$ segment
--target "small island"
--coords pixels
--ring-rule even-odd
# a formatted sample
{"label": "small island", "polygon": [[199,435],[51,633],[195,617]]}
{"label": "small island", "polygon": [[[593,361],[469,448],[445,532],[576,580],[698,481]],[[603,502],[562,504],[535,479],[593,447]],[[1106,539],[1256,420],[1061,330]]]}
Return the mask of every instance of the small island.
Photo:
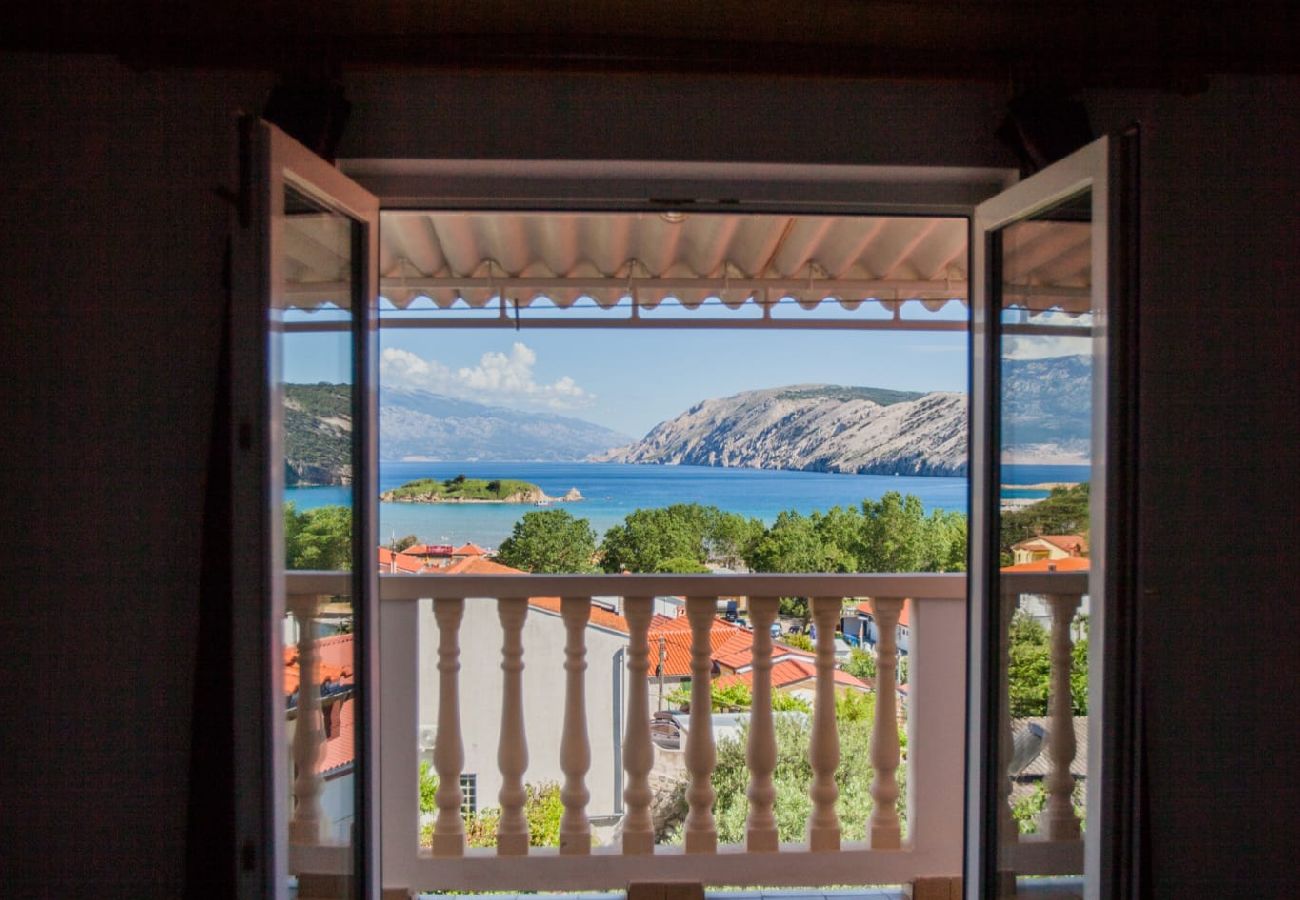
{"label": "small island", "polygon": [[380,500],[384,502],[435,503],[503,503],[547,505],[553,502],[576,502],[584,499],[577,488],[572,488],[561,497],[550,497],[536,484],[514,479],[477,479],[459,475],[442,481],[430,478],[418,479],[381,494]]}

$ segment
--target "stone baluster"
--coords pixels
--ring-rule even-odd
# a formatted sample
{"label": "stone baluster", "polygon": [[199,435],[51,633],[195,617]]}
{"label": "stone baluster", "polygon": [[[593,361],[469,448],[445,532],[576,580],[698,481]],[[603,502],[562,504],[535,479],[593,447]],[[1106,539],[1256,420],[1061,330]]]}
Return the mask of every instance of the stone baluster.
{"label": "stone baluster", "polygon": [[529,764],[522,689],[523,657],[522,630],[528,610],[527,598],[499,598],[498,613],[503,633],[502,659],[503,691],[498,757],[498,767],[502,777],[502,785],[498,794],[501,812],[497,837],[498,854],[504,856],[527,855],[529,845],[529,828],[524,810],[526,798],[523,776]]}
{"label": "stone baluster", "polygon": [[713,597],[687,597],[686,606],[692,637],[691,652],[691,691],[690,712],[685,755],[689,781],[687,791],[688,811],[685,822],[685,853],[715,853],[717,846],[717,837],[712,807],[715,800],[715,792],[711,784],[711,776],[716,763],[716,754],[712,725],[712,658],[710,635],[718,601]]}
{"label": "stone baluster", "polygon": [[623,745],[624,768],[627,774],[627,784],[624,791],[626,810],[623,821],[622,852],[629,855],[654,853],[654,831],[651,807],[653,797],[648,777],[653,765],[654,754],[649,727],[649,650],[647,634],[652,615],[653,597],[627,597],[623,609],[629,626],[629,642],[627,667],[629,687],[626,730]]}
{"label": "stone baluster", "polygon": [[835,772],[839,762],[839,742],[836,723],[834,671],[835,629],[840,615],[841,601],[840,597],[818,597],[811,600],[812,617],[816,627],[816,676],[813,726],[809,748],[813,777],[810,793],[813,805],[808,824],[809,847],[813,852],[838,850],[840,845],[840,822],[834,806],[839,794],[835,781]]}
{"label": "stone baluster", "polygon": [[464,756],[459,709],[459,679],[460,661],[459,630],[463,616],[465,602],[463,598],[439,598],[433,600],[434,614],[439,631],[438,663],[439,679],[439,700],[437,732],[434,751],[434,762],[439,781],[435,796],[437,811],[432,846],[433,855],[437,857],[454,857],[464,855],[465,836],[461,810],[463,799],[460,784]]}
{"label": "stone baluster", "polygon": [[750,852],[776,852],[779,848],[778,833],[774,815],[775,789],[773,778],[777,754],[777,748],[771,702],[771,676],[773,643],[770,631],[778,610],[779,600],[773,596],[749,599],[749,611],[754,631],[752,700],[746,757],[750,778],[747,794],[749,805],[746,827],[746,846]]}
{"label": "stone baluster", "polygon": [[565,656],[566,685],[562,736],[560,749],[561,769],[565,776],[561,791],[561,799],[564,807],[560,827],[560,854],[565,855],[583,855],[591,853],[591,830],[586,811],[590,796],[584,780],[590,766],[590,748],[586,721],[585,688],[586,659],[585,632],[590,616],[590,597],[562,597],[561,614],[566,633]]}
{"label": "stone baluster", "polygon": [[324,751],[325,738],[320,691],[320,676],[316,640],[316,620],[319,598],[314,595],[296,595],[286,598],[298,626],[298,642],[297,646],[299,681],[295,725],[292,744],[292,756],[295,768],[293,787],[295,804],[289,826],[290,842],[297,844],[315,845],[320,843],[323,814],[320,801],[323,780],[316,770]]}
{"label": "stone baluster", "polygon": [[997,710],[999,735],[998,782],[998,828],[1002,844],[1019,842],[1019,829],[1012,814],[1010,797],[1012,790],[1012,782],[1009,770],[1014,750],[1014,738],[1010,710],[1009,672],[1010,660],[1010,632],[1011,622],[1018,605],[1018,593],[1004,593],[1001,598],[1001,623],[999,637],[999,663],[997,674],[999,685],[999,697]]}
{"label": "stone baluster", "polygon": [[901,830],[896,805],[900,793],[896,775],[900,757],[897,711],[897,676],[898,660],[897,627],[904,600],[899,598],[872,598],[871,608],[878,631],[877,652],[876,705],[873,719],[870,757],[874,770],[870,791],[873,801],[873,809],[869,819],[867,832],[869,845],[872,849],[899,849],[901,845]]}
{"label": "stone baluster", "polygon": [[1048,595],[1047,602],[1052,612],[1049,709],[1047,749],[1051,767],[1045,781],[1047,797],[1045,806],[1038,818],[1038,832],[1053,841],[1078,839],[1081,835],[1080,822],[1073,806],[1074,779],[1070,771],[1077,750],[1073,724],[1073,699],[1070,680],[1073,643],[1070,631],[1074,616],[1080,604],[1079,595]]}

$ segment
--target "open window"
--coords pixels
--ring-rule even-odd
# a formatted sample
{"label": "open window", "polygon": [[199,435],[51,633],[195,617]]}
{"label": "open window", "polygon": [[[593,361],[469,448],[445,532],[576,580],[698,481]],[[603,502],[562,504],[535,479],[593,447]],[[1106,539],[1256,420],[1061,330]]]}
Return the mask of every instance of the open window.
{"label": "open window", "polygon": [[[955,684],[966,676],[967,578],[955,573],[537,575],[433,573],[418,559],[409,572],[390,550],[381,593],[378,575],[377,327],[469,329],[642,329],[965,330],[967,314],[944,315],[944,305],[967,292],[964,218],[999,178],[952,187],[914,186],[927,202],[906,203],[912,171],[884,176],[872,199],[836,207],[808,172],[741,217],[734,197],[692,209],[690,226],[677,207],[648,200],[640,177],[625,200],[576,200],[550,229],[482,200],[436,205],[405,179],[381,245],[376,199],[267,125],[251,132],[252,195],[245,232],[243,303],[233,312],[238,595],[237,710],[264,710],[267,718],[242,733],[241,759],[267,762],[247,772],[240,833],[279,853],[249,874],[252,894],[280,891],[290,873],[325,874],[365,897],[396,889],[595,889],[653,877],[714,884],[892,884],[930,879],[950,889],[965,860],[967,896],[993,896],[1009,872],[1093,874],[1110,870],[1095,827],[1082,840],[1058,830],[1045,848],[1006,852],[1007,752],[1003,649],[1010,593],[1046,597],[1053,659],[1068,657],[1076,604],[1091,603],[1092,671],[1107,669],[1090,687],[1092,765],[1087,806],[1108,823],[1121,814],[1097,771],[1114,772],[1123,747],[1122,716],[1124,670],[1108,660],[1123,641],[1120,519],[1124,428],[1115,426],[1129,380],[1121,347],[1124,323],[1111,252],[1116,144],[1101,143],[978,207],[974,214],[971,601],[969,726]],[[777,598],[807,596],[817,633],[810,659],[813,790],[804,841],[784,841],[772,816],[773,719],[756,713],[747,734],[759,790],[741,844],[721,850],[708,782],[716,762],[712,718],[680,728],[689,779],[683,851],[656,849],[647,797],[652,746],[649,626],[660,597],[680,598],[686,624],[681,637],[692,705],[710,706],[712,621],[728,596],[751,601],[754,697],[770,697]],[[1086,574],[1004,575],[999,540],[1006,419],[1001,376],[1007,340],[1084,340],[1090,377],[1092,551]],[[833,782],[840,755],[833,681],[836,627],[867,598],[883,684],[910,669],[907,691],[881,690],[871,717],[871,819],[841,820]],[[282,509],[285,482],[304,475],[285,459],[282,422],[307,407],[328,423],[331,408],[350,411],[346,457],[318,460],[349,488],[350,536],[342,555],[285,553],[295,523]],[[588,626],[606,614],[622,617],[627,637],[604,681],[618,697],[610,769],[628,774],[611,803],[627,817],[617,845],[594,847],[588,809],[592,743],[588,729]],[[564,809],[556,847],[530,848],[523,803],[528,710],[541,708],[555,729]],[[559,260],[576,234],[695,234],[663,265],[638,250],[590,273],[548,264],[544,272],[509,257],[522,246]],[[287,335],[332,341],[333,368],[320,379],[346,388],[293,397],[283,377]],[[350,808],[327,812],[323,743],[345,723],[348,701],[356,717]],[[532,659],[524,631],[528,617],[552,619],[550,680],[563,701],[530,702],[521,674]],[[817,264],[732,266],[708,249],[747,228],[755,259],[775,260],[784,246],[816,247]],[[500,831],[491,854],[469,847],[463,823],[469,770],[477,806],[501,802]],[[469,684],[462,679],[462,628],[477,616],[499,630],[475,650],[492,674]],[[483,761],[465,759],[465,712],[487,708],[500,742]],[[420,836],[420,753],[428,750],[438,781],[430,842]],[[1067,820],[1069,763],[1055,739],[1053,808]],[[326,658],[324,622],[332,615],[354,656]],[[880,238],[883,262],[854,270],[855,254]],[[1050,736],[1069,715],[1055,708],[1034,724]],[[426,623],[436,646],[436,666],[419,660]],[[429,559],[454,556],[456,546],[429,543],[419,551]],[[431,722],[424,720],[421,691],[438,696]],[[464,239],[429,243],[440,227]],[[909,711],[902,741],[898,714],[904,701]],[[743,171],[724,190],[745,191]],[[817,216],[819,201],[845,215]],[[672,262],[713,260],[674,272]]]}
{"label": "open window", "polygon": [[[377,650],[374,473],[376,454],[375,362],[376,358],[378,204],[374,197],[270,124],[248,120],[244,125],[245,172],[230,324],[232,416],[233,671],[241,896],[284,896],[291,883],[290,874],[305,870],[330,873],[317,885],[295,883],[304,896],[314,891],[375,896],[378,883],[374,735]],[[304,475],[286,464],[285,419],[304,414],[305,403],[327,408],[326,417],[348,422],[346,439],[310,462],[338,482],[351,484],[348,526],[330,541],[308,539],[283,505],[284,487]],[[319,360],[335,387],[325,396],[297,397],[284,389],[285,322],[292,307],[322,307],[320,331],[327,345]],[[320,570],[324,583],[286,590],[287,570]]]}
{"label": "open window", "polygon": [[[970,898],[1012,895],[1046,875],[1080,875],[1088,897],[1123,895],[1118,873],[1125,871],[1135,771],[1132,761],[1132,516],[1132,424],[1136,402],[1132,351],[1135,317],[1132,274],[1133,136],[1103,138],[976,207],[973,231],[973,374],[971,588],[966,894]],[[1003,475],[1024,453],[1047,442],[1086,461],[1091,471],[1083,489],[1056,490],[1046,503],[1020,511]],[[1040,379],[1031,399],[1017,394],[1014,371],[1062,356],[1074,360],[1080,376],[1069,384]],[[1032,697],[1016,690],[1016,671],[1035,663],[1050,669],[1047,696]]]}

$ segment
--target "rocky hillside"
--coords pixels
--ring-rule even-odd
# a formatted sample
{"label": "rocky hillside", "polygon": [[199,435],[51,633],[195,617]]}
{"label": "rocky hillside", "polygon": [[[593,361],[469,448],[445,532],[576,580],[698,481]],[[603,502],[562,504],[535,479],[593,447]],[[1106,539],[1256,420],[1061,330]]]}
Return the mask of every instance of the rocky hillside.
{"label": "rocky hillside", "polygon": [[[640,441],[591,458],[601,461],[782,469],[869,474],[966,475],[967,397],[957,392],[910,393],[870,388],[829,385],[797,385],[749,392],[701,402],[674,419],[659,424]],[[1087,357],[1069,356],[1044,359],[1004,361],[1003,370],[1005,407],[1004,448],[1008,458],[1020,463],[1083,463],[1089,454],[1090,363]]]}
{"label": "rocky hillside", "polygon": [[966,399],[964,394],[943,392],[918,394],[829,385],[798,385],[747,392],[728,397],[703,401],[676,418],[658,425],[640,441],[597,457],[600,461],[742,467],[873,474],[962,475],[966,467]]}
{"label": "rocky hillside", "polygon": [[284,413],[285,485],[338,485],[351,483],[351,390],[348,385],[320,384],[290,384],[285,386]]}

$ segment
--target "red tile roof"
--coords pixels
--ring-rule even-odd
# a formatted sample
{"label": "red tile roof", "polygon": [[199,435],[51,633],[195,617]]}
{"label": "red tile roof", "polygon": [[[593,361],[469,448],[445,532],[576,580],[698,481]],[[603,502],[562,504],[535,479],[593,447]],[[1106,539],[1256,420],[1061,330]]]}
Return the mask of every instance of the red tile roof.
{"label": "red tile roof", "polygon": [[[735,670],[751,666],[753,662],[753,642],[752,637],[742,645],[737,644],[734,649],[730,647],[725,648],[720,652],[715,652],[714,657],[720,666]],[[776,642],[774,642],[772,655],[773,661],[785,658],[797,658],[811,660],[815,659],[814,653]]]}
{"label": "red tile roof", "polygon": [[336,702],[341,704],[339,711],[339,725],[337,734],[327,739],[324,751],[315,768],[317,774],[325,775],[334,770],[353,763],[355,759],[355,703],[351,697]]}
{"label": "red tile roof", "polygon": [[1091,564],[1091,559],[1084,557],[1071,556],[1057,559],[1043,559],[1015,565],[1003,567],[1000,571],[1007,572],[1046,572],[1089,571]]}
{"label": "red tile roof", "polygon": [[[650,630],[649,635],[651,672],[656,674],[659,663],[659,640],[663,639],[666,657],[663,667],[663,674],[668,677],[689,677],[691,673],[691,643],[692,639],[689,620],[685,615],[667,621],[663,627]],[[712,622],[710,632],[711,654],[716,661],[720,653],[728,654],[752,644],[752,632],[716,617]]]}
{"label": "red tile roof", "polygon": [[[482,575],[523,574],[522,571],[496,562],[481,556],[467,556],[442,569],[434,570],[440,574],[461,575],[465,574]],[[629,633],[629,628],[624,617],[593,604],[591,607],[590,624],[618,631],[625,634]],[[560,597],[529,597],[530,607],[560,614]]]}
{"label": "red tile roof", "polygon": [[[816,667],[814,662],[805,658],[793,658],[777,662],[772,666],[771,675],[773,688],[788,688],[808,680],[816,678]],[[728,674],[715,679],[714,684],[720,688],[736,683],[741,683],[752,689],[754,672],[750,669],[744,672]],[[834,682],[838,685],[864,690],[870,689],[870,685],[846,672],[836,669],[834,673]]]}
{"label": "red tile roof", "polygon": [[432,570],[423,559],[405,552],[394,553],[387,548],[378,547],[378,564],[380,573],[415,574]]}
{"label": "red tile roof", "polygon": [[1080,556],[1088,553],[1088,541],[1083,535],[1073,535],[1039,535],[1025,540],[1013,545],[1013,549],[1023,547],[1038,541],[1045,541],[1074,556]]}
{"label": "red tile roof", "polygon": [[454,556],[485,556],[487,551],[484,548],[480,547],[472,542],[470,542],[452,551]]}
{"label": "red tile roof", "polygon": [[[316,648],[321,682],[333,681],[343,684],[350,684],[353,680],[353,634],[339,634],[316,640]],[[300,679],[298,645],[284,647],[285,668],[284,679],[284,692],[287,697],[298,690]]]}
{"label": "red tile roof", "polygon": [[[899,617],[899,625],[906,628],[910,628],[910,600],[905,600],[902,607]],[[873,615],[869,600],[858,604],[857,610],[861,613],[865,613],[869,615]]]}

